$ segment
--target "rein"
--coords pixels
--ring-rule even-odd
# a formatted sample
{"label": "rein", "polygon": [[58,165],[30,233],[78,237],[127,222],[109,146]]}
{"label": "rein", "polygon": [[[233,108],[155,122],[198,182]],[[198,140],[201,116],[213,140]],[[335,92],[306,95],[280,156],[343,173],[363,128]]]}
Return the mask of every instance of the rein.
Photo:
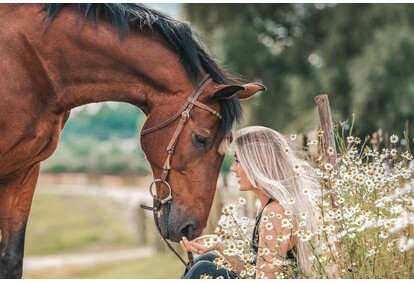
{"label": "rein", "polygon": [[[188,250],[187,254],[189,261],[187,264],[184,260],[166,239],[162,235],[158,219],[162,205],[168,203],[173,199],[171,186],[167,180],[169,172],[171,168],[170,163],[172,157],[175,151],[175,147],[179,137],[186,123],[189,119],[191,110],[195,106],[210,112],[218,118],[222,120],[222,116],[216,111],[203,103],[197,101],[203,91],[213,80],[210,74],[206,74],[201,80],[178,112],[165,121],[153,127],[141,131],[141,136],[154,132],[168,125],[181,116],[180,120],[167,148],[168,155],[163,167],[163,171],[161,177],[158,179],[154,179],[149,188],[150,193],[153,199],[153,206],[151,207],[145,205],[141,205],[141,208],[148,210],[153,211],[154,221],[158,231],[170,250],[176,255],[185,266],[188,271],[194,264],[193,253]],[[153,185],[157,183],[164,184],[168,189],[168,197],[162,198],[153,192]]]}

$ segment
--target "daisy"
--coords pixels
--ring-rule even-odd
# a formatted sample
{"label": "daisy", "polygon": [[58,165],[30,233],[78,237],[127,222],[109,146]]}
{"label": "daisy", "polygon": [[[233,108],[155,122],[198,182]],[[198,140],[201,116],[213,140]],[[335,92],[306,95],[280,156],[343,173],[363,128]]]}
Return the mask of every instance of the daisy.
{"label": "daisy", "polygon": [[379,237],[383,239],[386,239],[388,237],[388,233],[385,231],[381,230],[379,234]]}
{"label": "daisy", "polygon": [[275,215],[275,213],[273,212],[269,212],[268,215],[269,218],[273,218]]}
{"label": "daisy", "polygon": [[390,138],[390,142],[393,144],[396,144],[397,143],[399,139],[398,136],[393,134]]}
{"label": "daisy", "polygon": [[283,228],[286,227],[290,227],[291,225],[291,223],[289,219],[283,219],[282,222],[281,228],[282,226]]}
{"label": "daisy", "polygon": [[309,217],[308,212],[302,212],[301,211],[300,216],[302,219],[307,219]]}
{"label": "daisy", "polygon": [[273,229],[273,224],[271,222],[267,222],[265,225],[265,228],[270,231],[271,230]]}
{"label": "daisy", "polygon": [[317,145],[318,143],[318,141],[316,140],[312,140],[308,142],[307,145]]}

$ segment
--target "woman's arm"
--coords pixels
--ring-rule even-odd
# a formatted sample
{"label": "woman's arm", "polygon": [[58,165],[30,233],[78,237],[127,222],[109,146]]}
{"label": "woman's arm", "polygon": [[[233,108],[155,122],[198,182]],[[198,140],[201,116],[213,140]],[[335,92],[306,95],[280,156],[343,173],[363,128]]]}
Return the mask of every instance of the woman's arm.
{"label": "woman's arm", "polygon": [[[289,219],[284,213],[283,207],[276,201],[274,201],[265,208],[262,215],[263,215],[259,226],[259,251],[257,256],[256,273],[256,277],[260,277],[264,276],[268,278],[276,278],[276,273],[282,271],[280,267],[281,264],[285,259],[287,252],[293,248],[293,240],[291,235],[292,231],[290,227],[286,227],[287,221],[282,219]],[[275,215],[272,217],[268,217],[268,215]]]}

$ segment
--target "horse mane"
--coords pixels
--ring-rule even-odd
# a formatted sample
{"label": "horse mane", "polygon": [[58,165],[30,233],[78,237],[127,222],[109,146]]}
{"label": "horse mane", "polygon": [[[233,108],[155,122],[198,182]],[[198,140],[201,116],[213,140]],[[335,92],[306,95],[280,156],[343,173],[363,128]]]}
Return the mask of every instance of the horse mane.
{"label": "horse mane", "polygon": [[[110,21],[112,25],[118,28],[120,34],[124,33],[130,27],[137,27],[141,29],[144,27],[150,28],[162,36],[173,48],[173,49],[180,58],[191,80],[195,83],[200,72],[204,71],[210,74],[216,83],[227,84],[238,82],[235,78],[218,66],[214,59],[211,58],[204,48],[201,40],[188,23],[176,20],[156,10],[141,4],[99,3],[66,4],[60,3],[58,4],[43,4],[47,14],[46,22],[51,23],[65,5],[76,5],[79,13],[83,13],[85,18],[91,18],[97,21],[102,17]],[[243,112],[237,96],[230,99],[220,100],[221,112],[223,118],[220,124],[220,132],[223,138],[231,129],[234,121],[240,122]]]}

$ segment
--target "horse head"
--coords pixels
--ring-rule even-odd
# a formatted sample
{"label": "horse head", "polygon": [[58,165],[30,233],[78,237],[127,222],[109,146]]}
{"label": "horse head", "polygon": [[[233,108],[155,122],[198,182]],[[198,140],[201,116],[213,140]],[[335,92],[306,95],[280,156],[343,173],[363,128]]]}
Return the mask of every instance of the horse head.
{"label": "horse head", "polygon": [[[227,85],[214,83],[210,80],[196,87],[183,106],[176,103],[175,108],[180,110],[167,120],[160,119],[158,115],[149,115],[141,133],[141,145],[151,166],[158,192],[152,194],[158,196],[163,202],[158,214],[158,223],[162,237],[178,242],[184,236],[191,239],[200,235],[206,225],[216,189],[216,185],[226,148],[231,141],[231,133],[225,124],[230,120],[234,120],[235,110],[228,106],[232,98],[234,107],[239,108],[238,99],[248,99],[258,91],[266,89],[261,84],[248,84],[244,85],[236,84]],[[193,97],[197,92],[199,96]],[[149,127],[148,123],[155,126]]]}

